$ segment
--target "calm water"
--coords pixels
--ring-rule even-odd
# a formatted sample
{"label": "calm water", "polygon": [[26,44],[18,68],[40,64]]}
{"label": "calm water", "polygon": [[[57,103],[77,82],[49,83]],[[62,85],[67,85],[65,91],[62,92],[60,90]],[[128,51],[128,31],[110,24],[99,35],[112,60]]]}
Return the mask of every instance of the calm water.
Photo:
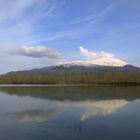
{"label": "calm water", "polygon": [[0,140],[65,140],[140,140],[140,87],[75,87],[29,87],[0,87]]}

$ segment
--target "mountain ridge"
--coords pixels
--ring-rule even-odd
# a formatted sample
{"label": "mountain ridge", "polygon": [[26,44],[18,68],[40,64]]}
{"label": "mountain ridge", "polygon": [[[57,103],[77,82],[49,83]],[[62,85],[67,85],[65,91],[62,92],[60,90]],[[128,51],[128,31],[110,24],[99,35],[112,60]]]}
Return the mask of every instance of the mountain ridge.
{"label": "mountain ridge", "polygon": [[63,64],[47,67],[36,69],[21,71],[15,71],[7,73],[3,75],[0,75],[0,84],[55,84],[53,85],[59,84],[57,85],[70,84],[74,85],[76,84],[97,85],[107,84],[112,85],[140,85],[140,68],[132,65],[117,66],[113,66],[93,65],[79,65],[75,64],[71,63],[73,64]]}
{"label": "mountain ridge", "polygon": [[105,84],[114,85],[140,85],[140,68],[132,65],[124,65],[123,63],[119,65],[115,63],[115,65],[109,62],[109,64],[107,65],[98,65],[102,63],[100,63],[94,64],[96,63],[83,62],[79,62],[80,61],[73,63],[74,62],[62,64],[46,67],[36,69],[19,71],[15,71],[0,75],[0,84],[55,84],[53,85],[59,84],[57,85],[70,84],[75,85],[80,84],[85,85],[83,84],[90,85],[88,84],[95,85],[100,85]]}
{"label": "mountain ridge", "polygon": [[[49,67],[37,68],[29,70],[13,71],[9,72],[5,74],[2,75],[7,75],[15,73],[32,74],[44,74],[53,73],[57,73],[61,71],[63,71],[67,73],[68,72],[97,72],[114,71],[139,71],[140,69],[140,68],[132,65],[127,65],[129,64],[122,66],[111,66],[95,65],[78,65],[70,64],[72,65],[66,64],[59,64],[61,65],[47,66]],[[2,76],[1,74],[0,76]]]}

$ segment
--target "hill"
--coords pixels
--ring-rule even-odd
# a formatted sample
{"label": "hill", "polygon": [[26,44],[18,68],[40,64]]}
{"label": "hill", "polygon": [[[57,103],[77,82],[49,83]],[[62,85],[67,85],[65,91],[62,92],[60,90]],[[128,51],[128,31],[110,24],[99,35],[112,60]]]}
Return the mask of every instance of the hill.
{"label": "hill", "polygon": [[91,63],[85,63],[78,62],[74,63],[71,63],[63,64],[55,66],[46,67],[38,69],[29,70],[21,71],[10,72],[0,76],[0,83],[3,84],[128,84],[135,85],[135,84],[139,85],[140,83],[140,68],[131,65],[117,66],[110,66],[98,65]]}

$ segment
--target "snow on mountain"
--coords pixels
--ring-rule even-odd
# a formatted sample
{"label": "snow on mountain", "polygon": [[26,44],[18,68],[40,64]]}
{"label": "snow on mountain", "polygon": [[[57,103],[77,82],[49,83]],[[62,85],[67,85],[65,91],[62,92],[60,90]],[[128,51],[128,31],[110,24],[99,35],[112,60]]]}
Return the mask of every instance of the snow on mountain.
{"label": "snow on mountain", "polygon": [[110,66],[123,66],[127,64],[128,63],[126,63],[123,61],[119,59],[106,57],[104,57],[93,61],[93,63],[97,65]]}
{"label": "snow on mountain", "polygon": [[126,65],[126,64],[128,64],[123,61],[119,59],[106,57],[102,57],[102,58],[94,60],[90,61],[92,60],[88,61],[74,61],[63,63],[62,65],[66,67],[72,66],[76,66],[74,65],[79,66],[93,66],[97,65],[104,66],[115,66],[122,67]]}

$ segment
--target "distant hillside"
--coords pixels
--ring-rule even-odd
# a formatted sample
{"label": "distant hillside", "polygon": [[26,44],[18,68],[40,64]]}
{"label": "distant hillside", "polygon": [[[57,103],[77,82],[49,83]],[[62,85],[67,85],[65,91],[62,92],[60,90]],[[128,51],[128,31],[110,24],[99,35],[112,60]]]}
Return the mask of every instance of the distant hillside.
{"label": "distant hillside", "polygon": [[28,70],[24,71],[11,72],[0,76],[0,83],[5,84],[54,84],[140,84],[140,68],[131,65],[119,66],[108,66],[96,65],[92,64],[90,65],[74,64],[70,63],[72,64],[66,64],[55,66],[47,67],[39,69]]}
{"label": "distant hillside", "polygon": [[88,66],[82,65],[71,65],[63,64],[65,65],[60,65],[56,66],[46,67],[38,69],[28,70],[22,71],[10,72],[4,75],[9,75],[17,73],[29,75],[48,74],[52,73],[55,74],[62,72],[62,71],[66,73],[85,72],[100,72],[115,71],[140,71],[140,68],[130,65],[126,65],[122,67],[114,66],[109,66],[93,65]]}

